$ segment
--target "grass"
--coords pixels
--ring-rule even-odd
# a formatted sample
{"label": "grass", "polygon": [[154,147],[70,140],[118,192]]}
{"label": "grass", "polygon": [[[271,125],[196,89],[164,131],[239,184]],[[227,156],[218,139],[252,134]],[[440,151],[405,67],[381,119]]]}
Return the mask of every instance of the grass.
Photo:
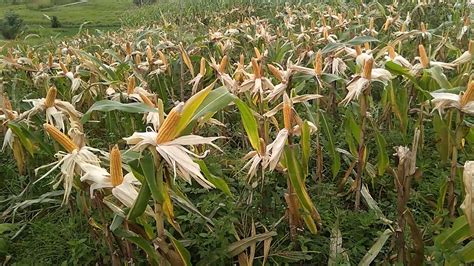
{"label": "grass", "polygon": [[[116,29],[121,26],[121,15],[126,11],[135,8],[131,0],[88,0],[88,2],[70,6],[60,6],[44,9],[46,10],[33,9],[26,4],[13,5],[11,4],[0,4],[0,16],[11,10],[17,13],[23,19],[26,26],[24,32],[19,39],[24,38],[30,34],[34,34],[34,36],[29,36],[27,40],[28,44],[39,44],[52,36],[60,38],[76,34],[83,23],[88,22],[84,28],[92,29],[107,30]],[[57,16],[63,27],[52,29],[50,21],[44,15],[51,16]],[[0,39],[0,44],[7,41]]]}

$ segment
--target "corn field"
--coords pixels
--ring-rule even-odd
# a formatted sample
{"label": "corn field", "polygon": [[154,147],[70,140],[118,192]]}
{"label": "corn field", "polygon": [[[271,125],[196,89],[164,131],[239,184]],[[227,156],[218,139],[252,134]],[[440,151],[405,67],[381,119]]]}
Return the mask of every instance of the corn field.
{"label": "corn field", "polygon": [[[0,134],[3,139],[1,159],[5,181],[22,178],[20,193],[1,193],[0,240],[13,241],[29,223],[52,208],[63,208],[71,215],[80,214],[97,249],[106,250],[87,262],[79,260],[76,264],[117,265],[325,265],[390,265],[456,265],[474,263],[474,79],[473,1],[395,1],[366,3],[335,1],[327,3],[290,2],[181,3],[181,8],[144,7],[124,18],[121,30],[110,32],[81,31],[75,37],[35,46],[20,43],[0,47]],[[6,264],[16,258],[0,251]]]}

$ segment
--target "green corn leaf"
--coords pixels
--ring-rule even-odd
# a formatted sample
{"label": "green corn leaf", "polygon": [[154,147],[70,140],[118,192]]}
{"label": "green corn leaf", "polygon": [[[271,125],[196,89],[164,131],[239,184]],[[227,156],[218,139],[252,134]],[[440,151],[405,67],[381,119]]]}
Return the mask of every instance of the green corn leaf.
{"label": "green corn leaf", "polygon": [[24,130],[20,125],[13,122],[8,122],[8,126],[12,131],[16,137],[20,140],[20,142],[27,151],[33,156],[34,153],[36,149],[36,147],[31,140],[32,138],[31,134],[28,130]]}
{"label": "green corn leaf", "polygon": [[210,85],[209,86],[193,95],[190,99],[187,100],[183,108],[181,115],[181,117],[178,123],[176,131],[178,136],[182,131],[191,121],[196,111],[200,106],[203,102],[204,100],[209,94],[214,86],[215,82]]}
{"label": "green corn leaf", "polygon": [[370,265],[376,257],[380,252],[382,248],[388,239],[393,233],[390,229],[386,229],[377,240],[362,259],[359,264],[360,265]]}
{"label": "green corn leaf", "polygon": [[377,163],[378,175],[382,175],[384,174],[386,169],[389,165],[389,159],[386,147],[387,144],[382,134],[378,131],[377,130],[375,136],[377,147],[377,152],[378,150],[377,157]]}
{"label": "green corn leaf", "polygon": [[307,121],[305,121],[302,128],[301,133],[301,139],[300,144],[301,142],[302,156],[302,167],[304,172],[304,176],[307,176],[309,172],[309,166],[308,168],[310,156],[310,149],[311,145],[310,138],[310,129],[309,125]]}
{"label": "green corn leaf", "polygon": [[217,188],[229,196],[233,196],[225,180],[212,174],[207,167],[207,166],[203,160],[195,160],[195,162],[199,164],[201,170],[205,177]]}
{"label": "green corn leaf", "polygon": [[430,72],[432,77],[438,84],[442,89],[451,89],[452,87],[446,76],[442,71],[442,68],[439,66],[435,66],[431,68],[430,67],[429,72]]}
{"label": "green corn leaf", "polygon": [[159,265],[159,262],[161,257],[149,241],[138,235],[132,232],[127,230],[117,229],[117,230],[113,232],[116,236],[122,237],[140,247],[147,255],[147,257],[149,261],[152,265]]}
{"label": "green corn leaf", "polygon": [[296,157],[294,149],[290,147],[285,147],[285,160],[287,165],[288,173],[289,178],[293,187],[295,191],[299,202],[302,208],[305,213],[302,214],[303,218],[311,233],[316,234],[317,232],[317,228],[314,222],[313,218],[317,212],[306,189],[304,182],[303,183],[304,178],[301,165]]}
{"label": "green corn leaf", "polygon": [[369,36],[358,36],[346,42],[346,44],[351,46],[356,45],[360,45],[369,42],[379,42],[379,40],[373,37]]}
{"label": "green corn leaf", "polygon": [[334,138],[334,135],[331,128],[329,124],[325,113],[321,109],[320,111],[321,115],[320,116],[320,125],[322,128],[325,135],[326,143],[327,147],[326,147],[329,152],[332,161],[331,168],[333,177],[335,177],[338,173],[340,169],[341,163],[340,159],[340,155],[336,150]]}
{"label": "green corn leaf", "polygon": [[239,255],[241,253],[247,249],[247,248],[256,243],[268,239],[277,235],[277,233],[273,231],[272,231],[260,234],[246,238],[240,240],[229,245],[228,250],[229,254],[231,257]]}
{"label": "green corn leaf", "polygon": [[[162,168],[158,169],[158,174],[155,170],[154,160],[152,156],[148,155],[140,159],[140,164],[147,184],[150,190],[152,196],[154,200],[161,204],[164,202],[165,198],[163,194],[162,173]],[[161,179],[160,181],[157,179]]]}
{"label": "green corn leaf", "polygon": [[86,123],[90,118],[92,112],[95,111],[108,112],[117,110],[120,111],[131,113],[157,112],[157,110],[143,103],[128,103],[124,104],[117,101],[107,100],[103,100],[94,103],[90,108],[83,116],[81,119],[81,123]]}
{"label": "green corn leaf", "polygon": [[184,246],[184,245],[171,235],[169,232],[165,231],[165,233],[171,241],[173,246],[180,256],[181,259],[184,264],[184,265],[189,266],[187,265],[192,265],[191,261],[191,257],[190,253]]}
{"label": "green corn leaf", "polygon": [[243,125],[248,136],[250,142],[252,146],[255,150],[259,150],[259,142],[258,123],[251,110],[244,102],[239,99],[235,99],[235,103],[239,109]]}
{"label": "green corn leaf", "polygon": [[225,87],[220,87],[210,92],[196,111],[194,115],[191,120],[194,121],[201,117],[210,113],[214,113],[220,110],[230,104],[236,97],[228,91]]}
{"label": "green corn leaf", "polygon": [[436,237],[434,242],[436,246],[442,249],[449,249],[459,243],[471,237],[470,228],[467,219],[465,215],[464,215],[457,218],[451,228],[446,229],[440,234]]}
{"label": "green corn leaf", "polygon": [[128,214],[127,217],[128,220],[133,220],[138,217],[142,215],[145,211],[148,205],[151,195],[150,189],[145,179],[142,183],[138,196]]}

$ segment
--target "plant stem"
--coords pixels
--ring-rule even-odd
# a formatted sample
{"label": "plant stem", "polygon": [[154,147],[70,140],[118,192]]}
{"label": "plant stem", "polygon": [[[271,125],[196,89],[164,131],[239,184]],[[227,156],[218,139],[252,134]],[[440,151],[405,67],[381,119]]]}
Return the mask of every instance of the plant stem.
{"label": "plant stem", "polygon": [[367,104],[368,106],[366,91],[360,97],[360,120],[361,128],[359,144],[358,153],[358,157],[357,174],[355,182],[356,182],[355,210],[359,210],[360,208],[361,193],[362,185],[362,177],[364,169],[365,160],[364,156],[365,152],[365,126],[366,122]]}

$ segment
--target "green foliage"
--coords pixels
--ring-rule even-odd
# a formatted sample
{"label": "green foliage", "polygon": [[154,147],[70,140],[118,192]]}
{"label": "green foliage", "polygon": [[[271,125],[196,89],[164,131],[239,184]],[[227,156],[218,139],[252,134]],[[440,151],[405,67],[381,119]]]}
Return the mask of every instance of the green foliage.
{"label": "green foliage", "polygon": [[15,39],[22,29],[23,29],[24,25],[23,19],[16,13],[12,11],[9,11],[5,13],[3,20],[0,20],[0,29],[1,33],[5,39]]}

